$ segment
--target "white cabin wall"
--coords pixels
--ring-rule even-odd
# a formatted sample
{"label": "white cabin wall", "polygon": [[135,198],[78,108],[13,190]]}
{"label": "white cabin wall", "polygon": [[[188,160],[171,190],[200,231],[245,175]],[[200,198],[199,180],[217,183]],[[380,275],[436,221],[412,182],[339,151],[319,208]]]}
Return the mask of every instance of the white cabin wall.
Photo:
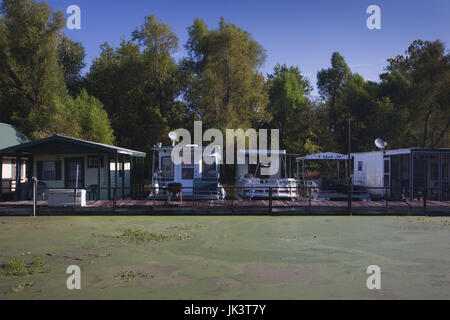
{"label": "white cabin wall", "polygon": [[[374,153],[354,154],[354,183],[356,186],[369,187],[380,188],[384,187],[384,156],[382,152],[372,152]],[[377,197],[383,195],[385,191],[381,190],[369,189],[369,193],[373,196]],[[359,171],[359,162],[363,163],[362,171]]]}
{"label": "white cabin wall", "polygon": [[[33,161],[33,176],[37,176],[37,162],[42,161],[61,161],[61,180],[57,181],[40,181],[45,183],[48,189],[56,188],[57,189],[65,189],[65,158],[84,158],[85,184],[85,189],[92,185],[98,185],[98,168],[88,168],[88,156],[93,156],[98,154],[92,153],[87,154],[77,154],[43,155],[35,155]],[[101,154],[104,158],[104,167],[100,169],[100,188],[108,188],[107,169],[108,154]],[[108,190],[101,190],[100,200],[108,200]]]}

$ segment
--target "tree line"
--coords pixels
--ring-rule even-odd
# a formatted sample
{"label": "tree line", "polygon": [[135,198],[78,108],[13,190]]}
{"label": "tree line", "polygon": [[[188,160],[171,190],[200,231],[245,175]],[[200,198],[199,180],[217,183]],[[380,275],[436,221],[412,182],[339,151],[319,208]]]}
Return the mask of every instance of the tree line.
{"label": "tree line", "polygon": [[194,120],[202,120],[205,128],[280,129],[280,147],[298,155],[329,151],[346,152],[348,147],[347,124],[350,117],[352,129],[352,148],[353,152],[374,150],[374,138],[382,138],[388,141],[391,148],[416,147],[449,147],[450,102],[450,56],[442,41],[414,41],[406,52],[388,60],[379,82],[366,81],[361,75],[352,72],[345,60],[338,52],[332,54],[330,66],[318,71],[316,85],[321,99],[312,98],[313,85],[297,66],[277,64],[272,73],[265,76],[260,70],[266,59],[266,50],[246,31],[222,18],[216,28],[209,28],[201,18],[196,18],[188,29],[189,38],[184,46],[188,55],[177,62],[174,57],[180,45],[178,38],[165,23],[150,14],[131,34],[129,40],[123,40],[116,48],[107,43],[101,44],[101,52],[84,75],[85,50],[82,44],[64,36],[64,17],[62,12],[53,12],[47,3],[30,0],[3,0],[0,11],[0,121],[15,125],[24,133],[34,139],[59,133],[103,143],[114,144],[149,152],[156,142],[168,143],[168,132],[180,128],[192,128]]}

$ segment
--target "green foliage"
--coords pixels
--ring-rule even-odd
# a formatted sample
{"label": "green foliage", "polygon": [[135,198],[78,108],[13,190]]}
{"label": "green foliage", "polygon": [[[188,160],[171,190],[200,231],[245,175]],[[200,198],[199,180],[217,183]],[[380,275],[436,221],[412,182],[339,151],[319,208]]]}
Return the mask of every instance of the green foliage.
{"label": "green foliage", "polygon": [[107,143],[113,143],[114,139],[107,115],[103,110],[99,101],[90,97],[83,90],[75,101],[68,93],[75,95],[79,90],[82,82],[80,72],[84,65],[84,49],[81,44],[67,39],[62,33],[65,19],[62,12],[52,13],[49,5],[45,2],[38,2],[30,0],[4,0],[1,7],[0,28],[0,85],[0,105],[2,109],[0,121],[14,124],[24,133],[32,138],[41,138],[60,133],[76,137]]}
{"label": "green foliage", "polygon": [[18,285],[11,288],[11,291],[16,294],[20,293],[27,289],[31,288],[34,284],[31,282],[22,282],[18,284]]}
{"label": "green foliage", "polygon": [[350,69],[346,63],[344,58],[337,52],[332,54],[331,63],[331,68],[322,70],[318,72],[317,77],[318,80],[317,85],[322,98],[328,100],[330,125],[329,125],[331,130],[335,130],[337,126],[338,111],[336,110],[339,97],[342,90],[343,86],[349,78],[351,74]]}
{"label": "green foliage", "polygon": [[58,48],[58,56],[59,62],[62,67],[66,86],[70,94],[74,96],[79,93],[81,89],[83,84],[83,80],[81,75],[81,71],[86,65],[84,61],[85,57],[85,50],[81,43],[70,40],[66,36],[62,35],[60,38]]}
{"label": "green foliage", "polygon": [[243,128],[256,127],[260,121],[268,118],[265,110],[267,103],[267,95],[264,89],[264,78],[258,70],[266,59],[266,53],[262,46],[252,39],[249,33],[232,24],[226,23],[222,17],[218,29],[209,30],[204,22],[197,18],[189,29],[189,38],[186,47],[190,57],[181,62],[181,72],[186,80],[184,91],[184,99],[188,102],[189,108],[199,115],[207,128],[217,128],[223,130],[227,128]]}
{"label": "green foliage", "polygon": [[39,273],[50,273],[51,269],[47,268],[44,260],[39,257],[37,257],[28,263],[22,259],[14,259],[2,264],[1,268],[5,276],[10,277],[22,277],[28,275]]}
{"label": "green foliage", "polygon": [[312,90],[309,80],[303,77],[298,67],[289,67],[277,64],[274,69],[274,73],[269,75],[266,85],[269,96],[269,104],[267,110],[271,116],[270,126],[280,130],[280,144],[282,149],[286,149],[290,152],[300,153],[314,151],[318,150],[317,141],[316,137],[313,132],[316,124],[313,105],[307,96]]}
{"label": "green foliage", "polygon": [[133,32],[133,41],[127,41],[123,40],[119,47],[114,48],[105,43],[101,48],[101,54],[94,62],[86,78],[87,90],[104,104],[111,120],[111,124],[117,137],[117,142],[122,145],[151,153],[151,149],[157,141],[168,142],[169,125],[182,125],[187,111],[184,104],[176,100],[178,89],[177,66],[171,55],[177,48],[178,39],[166,24],[156,20],[155,16],[151,15],[146,18],[144,24]]}
{"label": "green foliage", "polygon": [[113,145],[115,142],[115,138],[110,123],[107,112],[103,108],[102,103],[94,97],[89,95],[85,89],[83,89],[73,102],[73,116],[76,116],[80,129],[78,136],[84,139]]}
{"label": "green foliage", "polygon": [[119,278],[122,280],[132,280],[138,277],[141,278],[148,278],[148,275],[144,273],[136,273],[133,271],[121,271],[114,277]]}
{"label": "green foliage", "polygon": [[[126,241],[134,241],[138,243],[158,242],[178,240],[177,241],[193,238],[189,231],[191,231],[197,227],[193,226],[187,226],[185,227],[179,227],[171,229],[172,233],[164,234],[166,233],[161,233],[149,232],[144,230],[138,229],[127,229],[122,232],[119,236],[112,236],[112,238],[120,239]],[[172,232],[175,231],[175,233]]]}
{"label": "green foliage", "polygon": [[404,55],[400,55],[394,58],[388,60],[389,64],[388,71],[397,78],[399,73],[409,82],[410,86],[407,97],[399,103],[407,106],[409,113],[409,117],[407,121],[412,124],[410,133],[414,141],[419,145],[425,147],[431,147],[448,146],[450,142],[450,136],[449,132],[450,124],[450,84],[450,54],[446,54],[445,45],[440,41],[427,41],[417,40],[413,42]]}

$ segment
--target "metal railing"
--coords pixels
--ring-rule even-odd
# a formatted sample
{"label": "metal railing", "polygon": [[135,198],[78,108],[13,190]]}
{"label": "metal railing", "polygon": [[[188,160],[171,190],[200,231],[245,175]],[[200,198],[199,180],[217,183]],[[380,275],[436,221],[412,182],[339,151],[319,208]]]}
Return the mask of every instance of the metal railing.
{"label": "metal railing", "polygon": [[[310,211],[314,207],[340,207],[352,214],[353,208],[368,207],[385,208],[385,212],[389,212],[393,207],[403,204],[410,208],[423,208],[424,212],[435,205],[434,201],[449,201],[448,208],[450,212],[450,187],[440,188],[406,188],[360,187],[354,186],[349,190],[348,186],[341,185],[337,188],[325,188],[320,191],[318,187],[306,186],[291,187],[257,186],[229,186],[214,188],[180,187],[180,192],[170,193],[167,187],[151,187],[139,188],[142,192],[137,192],[138,188],[106,187],[92,187],[87,190],[86,199],[88,207],[109,207],[114,211],[118,208],[129,208],[138,207],[159,208],[180,207],[196,209],[213,210],[220,207],[230,208],[233,213],[238,208],[253,208],[272,215],[275,208],[304,208]],[[75,200],[80,189],[52,188],[38,191],[37,183],[35,182],[31,197],[27,194],[24,205],[29,201],[35,212],[40,207],[47,206],[49,190],[73,190],[74,201],[71,205],[78,206]],[[226,197],[222,198],[224,188],[226,192]],[[379,196],[370,199],[369,194]],[[442,202],[444,208],[447,203]],[[211,197],[205,196],[210,193]]]}

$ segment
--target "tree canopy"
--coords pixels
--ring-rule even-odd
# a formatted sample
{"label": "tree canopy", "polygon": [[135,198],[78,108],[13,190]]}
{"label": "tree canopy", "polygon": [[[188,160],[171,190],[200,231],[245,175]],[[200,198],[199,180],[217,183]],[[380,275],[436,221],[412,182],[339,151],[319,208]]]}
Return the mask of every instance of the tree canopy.
{"label": "tree canopy", "polygon": [[378,82],[369,81],[351,70],[344,58],[339,52],[332,53],[330,65],[318,71],[316,84],[320,99],[313,99],[314,87],[296,65],[276,64],[272,73],[264,77],[260,70],[266,60],[266,51],[249,32],[222,18],[216,28],[209,28],[203,20],[197,17],[188,28],[188,38],[185,44],[187,55],[178,61],[173,58],[179,47],[179,40],[168,25],[153,15],[143,16],[143,23],[115,47],[105,42],[87,73],[82,72],[86,66],[84,45],[68,38],[63,32],[64,18],[62,12],[53,12],[47,2],[28,0],[3,0],[0,10],[0,121],[13,124],[32,138],[40,138],[56,133],[63,133],[85,139],[107,143],[117,143],[123,146],[149,152],[156,142],[168,142],[167,133],[178,128],[192,129],[194,120],[202,120],[205,128],[231,129],[265,128],[279,129],[281,134],[281,147],[292,153],[304,154],[325,151],[348,152],[347,125],[350,117],[353,136],[351,149],[355,152],[374,150],[373,141],[377,138],[387,139],[391,148],[422,147],[450,147],[450,56],[443,42],[415,40],[405,53],[390,59]]}

